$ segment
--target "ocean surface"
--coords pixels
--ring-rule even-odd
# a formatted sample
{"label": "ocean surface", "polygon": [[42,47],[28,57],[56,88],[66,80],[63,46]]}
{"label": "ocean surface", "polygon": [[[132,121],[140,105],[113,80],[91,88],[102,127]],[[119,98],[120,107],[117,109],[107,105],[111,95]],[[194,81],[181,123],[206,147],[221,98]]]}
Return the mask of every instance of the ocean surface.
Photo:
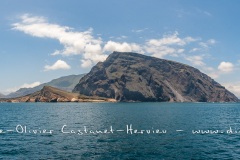
{"label": "ocean surface", "polygon": [[87,159],[155,159],[240,159],[240,103],[0,103],[0,159]]}

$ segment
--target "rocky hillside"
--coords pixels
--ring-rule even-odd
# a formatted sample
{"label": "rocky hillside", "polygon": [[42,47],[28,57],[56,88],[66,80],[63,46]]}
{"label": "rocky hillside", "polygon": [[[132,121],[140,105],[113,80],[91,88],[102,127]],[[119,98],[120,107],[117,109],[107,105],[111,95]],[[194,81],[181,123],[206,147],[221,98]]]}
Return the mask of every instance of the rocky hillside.
{"label": "rocky hillside", "polygon": [[44,86],[50,86],[67,91],[69,91],[71,92],[79,81],[85,74],[81,74],[77,75],[71,75],[58,78],[46,83],[41,84],[41,85],[31,88],[22,88],[16,91],[16,92],[11,93],[5,97],[10,98],[12,98],[24,96],[41,90]]}
{"label": "rocky hillside", "polygon": [[103,102],[105,101],[109,102],[113,102],[116,100],[112,99],[97,97],[92,97],[81,95],[77,93],[73,93],[64,91],[53,87],[48,86],[44,86],[41,90],[36,92],[32,94],[27,95],[22,97],[5,99],[0,99],[0,102]]}
{"label": "rocky hillside", "polygon": [[146,56],[141,54],[133,53],[114,52],[108,57],[106,61],[98,63],[97,65],[93,67],[91,71],[81,79],[72,92],[83,94],[89,96],[98,96],[102,97],[113,98],[119,101],[144,101],[173,102],[235,102],[239,101],[237,97],[211,78],[197,69],[190,66],[172,61]]}

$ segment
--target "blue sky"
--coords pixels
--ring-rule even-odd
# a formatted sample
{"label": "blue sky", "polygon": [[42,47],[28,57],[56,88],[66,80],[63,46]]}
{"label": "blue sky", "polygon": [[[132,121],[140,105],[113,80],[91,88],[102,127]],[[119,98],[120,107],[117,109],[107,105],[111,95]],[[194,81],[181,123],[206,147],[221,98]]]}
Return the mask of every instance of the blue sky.
{"label": "blue sky", "polygon": [[113,0],[71,0],[67,1],[59,0],[54,0],[50,1],[44,0],[39,1],[27,0],[18,1],[10,0],[2,0],[0,3],[0,57],[1,78],[0,83],[0,92],[6,94],[22,87],[31,87],[65,75],[85,73],[89,72],[92,66],[98,62],[104,60],[113,50],[122,51],[131,51],[140,53],[151,56],[173,60],[194,66],[210,76],[240,97],[240,78],[239,74],[240,66],[240,49],[239,45],[240,25],[239,17],[240,13],[240,2],[236,0],[229,1],[223,0],[214,1],[202,0],[188,1],[190,0],[170,0],[166,1],[154,0],[123,0],[119,1]]}

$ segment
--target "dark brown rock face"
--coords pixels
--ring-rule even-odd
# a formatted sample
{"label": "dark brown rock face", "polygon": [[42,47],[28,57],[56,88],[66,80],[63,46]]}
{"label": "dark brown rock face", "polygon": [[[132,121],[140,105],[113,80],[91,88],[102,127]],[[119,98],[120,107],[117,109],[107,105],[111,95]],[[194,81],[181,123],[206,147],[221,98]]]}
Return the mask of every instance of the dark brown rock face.
{"label": "dark brown rock face", "polygon": [[237,97],[211,78],[193,67],[172,61],[151,57],[135,53],[115,52],[108,57],[106,61],[98,63],[88,74],[84,76],[72,91],[89,96],[97,96],[110,98],[114,98],[119,101],[155,101],[164,102],[168,101],[177,102],[235,102],[239,101]]}
{"label": "dark brown rock face", "polygon": [[117,101],[115,99],[111,99],[98,97],[90,97],[78,94],[79,93],[73,93],[64,91],[50,86],[44,86],[41,90],[31,94],[25,96],[14,98],[12,98],[0,99],[0,102],[113,102]]}

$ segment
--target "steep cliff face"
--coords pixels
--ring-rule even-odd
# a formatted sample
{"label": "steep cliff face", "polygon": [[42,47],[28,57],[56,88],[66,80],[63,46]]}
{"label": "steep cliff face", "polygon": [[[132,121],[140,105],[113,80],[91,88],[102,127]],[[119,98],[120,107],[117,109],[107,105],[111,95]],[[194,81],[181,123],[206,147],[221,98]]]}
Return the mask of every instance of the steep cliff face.
{"label": "steep cliff face", "polygon": [[164,102],[168,101],[175,102],[234,102],[238,101],[238,98],[218,83],[205,74],[194,68],[183,64],[172,61],[151,57],[135,53],[115,52],[108,57],[106,61],[99,63],[95,66],[92,69],[88,74],[84,76],[72,91],[89,96],[97,96],[110,98],[114,98],[119,101],[155,101]]}

